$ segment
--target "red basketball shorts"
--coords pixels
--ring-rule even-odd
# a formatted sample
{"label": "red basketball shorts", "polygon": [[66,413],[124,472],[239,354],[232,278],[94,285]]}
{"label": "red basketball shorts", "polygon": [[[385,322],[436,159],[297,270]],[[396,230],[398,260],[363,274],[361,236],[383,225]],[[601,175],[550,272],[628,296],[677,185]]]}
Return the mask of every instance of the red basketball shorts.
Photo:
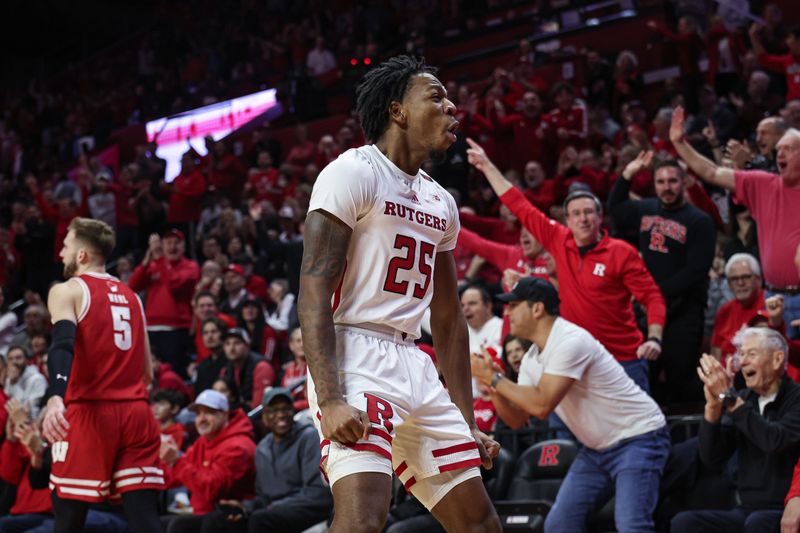
{"label": "red basketball shorts", "polygon": [[160,434],[158,425],[147,402],[143,401],[124,402],[83,402],[71,403],[67,408],[65,417],[70,425],[67,440],[51,444],[52,468],[49,487],[61,498],[95,502],[118,498],[120,494],[130,491],[148,489],[161,490],[165,488],[163,471],[159,462]]}

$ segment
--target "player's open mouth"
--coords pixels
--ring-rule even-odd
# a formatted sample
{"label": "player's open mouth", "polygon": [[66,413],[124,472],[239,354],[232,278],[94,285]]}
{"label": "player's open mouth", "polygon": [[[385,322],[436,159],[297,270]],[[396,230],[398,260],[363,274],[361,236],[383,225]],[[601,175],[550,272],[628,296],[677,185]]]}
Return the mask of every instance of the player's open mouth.
{"label": "player's open mouth", "polygon": [[455,142],[456,138],[456,132],[458,129],[460,124],[458,121],[454,121],[448,126],[447,130],[448,136],[450,136],[452,141]]}

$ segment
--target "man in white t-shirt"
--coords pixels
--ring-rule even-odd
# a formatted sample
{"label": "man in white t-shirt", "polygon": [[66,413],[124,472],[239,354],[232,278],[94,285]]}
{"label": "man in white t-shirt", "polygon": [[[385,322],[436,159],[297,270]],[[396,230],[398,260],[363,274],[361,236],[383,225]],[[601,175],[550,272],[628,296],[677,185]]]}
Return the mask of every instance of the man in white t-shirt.
{"label": "man in white t-shirt", "polygon": [[[298,309],[309,372],[307,390],[310,409],[321,438],[321,469],[333,488],[335,515],[330,532],[379,532],[385,524],[392,493],[392,473],[450,531],[501,531],[501,525],[481,481],[479,465],[489,467],[500,446],[476,428],[470,387],[468,334],[458,298],[455,264],[452,253],[459,232],[459,218],[454,198],[419,168],[426,159],[441,157],[456,139],[455,107],[447,98],[446,89],[421,60],[400,55],[369,71],[357,90],[357,108],[368,145],[346,151],[320,173],[314,185],[305,226]],[[439,364],[449,389],[445,391],[430,357],[416,348],[412,340],[419,338],[422,315],[430,307],[431,329]]]}
{"label": "man in white t-shirt", "polygon": [[664,417],[655,402],[636,385],[610,353],[584,329],[558,316],[560,303],[557,291],[547,280],[526,276],[510,292],[496,297],[506,302],[511,334],[532,341],[533,345],[523,358],[517,385],[480,356],[472,356],[472,375],[494,389],[493,400],[501,418],[511,427],[521,427],[531,415],[544,420],[554,410],[583,446],[570,468],[545,523],[547,533],[585,531],[587,517],[616,494],[615,520],[618,531],[650,531],[654,529],[653,514],[657,501],[660,478],[670,450],[670,440]]}

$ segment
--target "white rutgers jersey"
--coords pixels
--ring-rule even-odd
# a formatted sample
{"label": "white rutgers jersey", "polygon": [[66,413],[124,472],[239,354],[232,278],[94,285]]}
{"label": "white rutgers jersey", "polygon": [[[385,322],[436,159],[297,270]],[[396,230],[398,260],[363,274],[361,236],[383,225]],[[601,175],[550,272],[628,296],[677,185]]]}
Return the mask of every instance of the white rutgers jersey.
{"label": "white rutgers jersey", "polygon": [[433,275],[436,253],[454,249],[459,231],[457,206],[451,195],[421,170],[414,176],[406,174],[380,152],[376,145],[367,145],[346,151],[321,172],[314,186],[308,212],[321,209],[337,217],[353,230],[342,279],[333,297],[334,324],[367,327],[376,325],[400,331],[418,339],[423,312],[429,307],[433,292]]}

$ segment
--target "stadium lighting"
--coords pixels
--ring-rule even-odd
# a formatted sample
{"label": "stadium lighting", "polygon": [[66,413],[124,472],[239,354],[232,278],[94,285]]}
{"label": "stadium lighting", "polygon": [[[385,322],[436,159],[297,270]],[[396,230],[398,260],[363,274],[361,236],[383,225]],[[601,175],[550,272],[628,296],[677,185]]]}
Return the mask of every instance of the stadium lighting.
{"label": "stadium lighting", "polygon": [[192,147],[201,155],[207,154],[204,137],[210,135],[216,142],[272,109],[280,109],[276,97],[276,89],[269,89],[240,97],[193,109],[179,114],[160,118],[146,123],[147,141],[156,143],[156,154],[166,161],[165,181],[170,182],[180,173],[182,155]]}

